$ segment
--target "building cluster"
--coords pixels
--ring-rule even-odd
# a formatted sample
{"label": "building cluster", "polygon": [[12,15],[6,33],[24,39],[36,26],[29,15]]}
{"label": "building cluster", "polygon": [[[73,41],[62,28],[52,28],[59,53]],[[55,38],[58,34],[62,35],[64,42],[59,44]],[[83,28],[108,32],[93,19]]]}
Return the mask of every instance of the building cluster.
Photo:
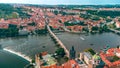
{"label": "building cluster", "polygon": [[[106,65],[105,68],[119,68],[120,66],[120,58],[119,60],[120,56],[120,48],[111,48],[109,49],[105,52],[101,52],[100,55],[101,59],[105,62]],[[116,59],[117,57],[117,60],[114,59]],[[115,57],[116,58],[114,58],[114,57]]]}
{"label": "building cluster", "polygon": [[[13,24],[18,25],[19,28],[20,26],[24,27],[25,30],[30,31],[34,31],[36,29],[44,29],[45,27],[45,18],[47,15],[49,22],[49,26],[51,26],[56,29],[61,29],[59,28],[64,27],[66,22],[70,23],[69,24],[73,23],[74,24],[77,22],[82,22],[80,21],[85,22],[83,23],[87,25],[86,26],[84,25],[76,25],[66,26],[67,29],[73,31],[82,31],[84,27],[85,29],[86,27],[90,28],[96,26],[100,27],[101,22],[102,23],[105,23],[106,21],[105,19],[101,18],[99,19],[101,20],[95,21],[88,19],[87,19],[80,17],[80,14],[87,14],[86,11],[82,11],[74,9],[75,10],[66,9],[50,8],[40,8],[34,7],[22,6],[23,8],[31,10],[33,12],[26,12],[30,15],[32,16],[29,18],[21,19],[23,18],[12,19],[4,20],[4,18],[0,20],[0,28],[4,28],[7,29],[9,24]],[[117,28],[120,28],[120,23],[115,17],[115,20],[113,19]],[[37,25],[33,26],[31,26],[27,24],[31,23],[33,22]],[[57,11],[57,14],[55,14],[55,11]],[[61,13],[66,13],[65,15]],[[89,8],[88,10],[90,10]]]}
{"label": "building cluster", "polygon": [[[3,18],[0,19],[0,28],[4,29],[8,29],[9,24],[17,25],[18,29],[19,28],[23,27],[23,30],[27,30],[29,32],[34,31],[36,29],[44,29],[45,27],[45,21],[43,9],[33,7],[29,7],[29,8],[24,6],[23,8],[30,9],[33,11],[31,12],[26,12],[30,15],[32,16],[29,18],[23,18],[25,19],[21,18],[9,19],[6,20]],[[34,25],[29,25],[29,24],[33,24]]]}
{"label": "building cluster", "polygon": [[[46,53],[48,52],[43,52],[39,54],[38,53],[35,57],[36,61],[36,68],[119,68],[120,66],[120,59],[119,61],[120,57],[120,48],[110,48],[105,52],[101,51],[98,55],[97,53],[93,55],[89,52],[84,52],[80,53],[80,57],[76,58],[76,52],[74,48],[73,46],[69,52],[70,52],[69,60],[61,65],[56,64],[58,63],[56,59],[50,54]],[[110,57],[114,57],[112,56],[117,56],[119,59],[115,61],[112,61],[110,60],[114,58],[108,58]]]}
{"label": "building cluster", "polygon": [[73,55],[72,56],[71,54],[71,59],[66,62],[61,65],[57,65],[57,61],[52,57],[53,56],[47,53],[48,52],[43,52],[39,54],[38,53],[35,57],[36,63],[36,68],[88,68],[84,62],[78,59],[75,60],[73,59],[72,58],[75,58],[74,54],[75,52],[76,51],[72,52],[74,51],[71,51]]}

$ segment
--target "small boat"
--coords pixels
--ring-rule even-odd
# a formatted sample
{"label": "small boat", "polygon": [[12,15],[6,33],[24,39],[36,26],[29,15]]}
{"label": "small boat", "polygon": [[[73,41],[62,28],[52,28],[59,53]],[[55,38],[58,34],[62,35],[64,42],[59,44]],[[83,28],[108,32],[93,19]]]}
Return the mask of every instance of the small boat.
{"label": "small boat", "polygon": [[41,46],[44,48],[45,48],[45,46]]}
{"label": "small boat", "polygon": [[83,40],[86,40],[82,37],[79,37]]}
{"label": "small boat", "polygon": [[90,44],[92,46],[95,44]]}

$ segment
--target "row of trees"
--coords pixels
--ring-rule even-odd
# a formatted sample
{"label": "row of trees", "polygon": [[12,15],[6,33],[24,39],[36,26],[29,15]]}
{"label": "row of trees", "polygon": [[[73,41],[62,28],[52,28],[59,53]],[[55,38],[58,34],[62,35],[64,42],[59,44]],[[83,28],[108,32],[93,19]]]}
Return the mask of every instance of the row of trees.
{"label": "row of trees", "polygon": [[75,15],[75,13],[69,13],[62,11],[56,11],[58,10],[52,12],[56,15],[61,14],[64,16],[67,15]]}
{"label": "row of trees", "polygon": [[38,29],[34,31],[38,34],[47,34],[47,30],[45,29]]}
{"label": "row of trees", "polygon": [[91,14],[103,17],[107,17],[108,16],[113,17],[120,16],[120,12],[118,11],[105,11],[93,10],[88,10],[87,12]]}
{"label": "row of trees", "polygon": [[69,23],[69,21],[65,21],[67,22],[64,22],[65,26],[70,26],[77,25],[86,26],[86,24],[84,24],[84,21],[76,22]]}
{"label": "row of trees", "polygon": [[100,17],[96,15],[86,14],[80,14],[80,18],[81,17],[85,19],[90,19],[96,21],[100,20]]}
{"label": "row of trees", "polygon": [[0,37],[11,37],[18,36],[18,30],[19,30],[16,25],[14,25],[10,24],[8,28],[9,29],[0,29]]}
{"label": "row of trees", "polygon": [[98,26],[92,27],[91,32],[92,33],[98,31],[99,33],[108,32],[109,32],[108,26],[106,25],[102,26],[104,27],[96,27]]}

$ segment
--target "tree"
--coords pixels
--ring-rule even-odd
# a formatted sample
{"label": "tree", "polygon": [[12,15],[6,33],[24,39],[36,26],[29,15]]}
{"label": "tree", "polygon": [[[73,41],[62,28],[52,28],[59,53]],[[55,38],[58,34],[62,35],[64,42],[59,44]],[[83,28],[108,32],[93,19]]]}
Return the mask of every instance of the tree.
{"label": "tree", "polygon": [[54,14],[57,15],[58,15],[58,11],[54,11]]}
{"label": "tree", "polygon": [[18,30],[17,25],[9,24],[9,25],[8,29],[1,28],[0,31],[0,37],[14,37],[18,35],[18,32],[19,28]]}
{"label": "tree", "polygon": [[108,19],[107,17],[106,22],[111,22],[112,20],[113,19]]}
{"label": "tree", "polygon": [[35,60],[33,58],[31,62],[34,63],[35,63]]}
{"label": "tree", "polygon": [[60,13],[64,16],[68,14],[65,12]]}
{"label": "tree", "polygon": [[116,47],[119,48],[119,45]]}
{"label": "tree", "polygon": [[92,29],[93,31],[97,31],[98,29],[98,27],[92,27]]}
{"label": "tree", "polygon": [[120,60],[120,58],[116,56],[113,56],[113,61],[117,61]]}
{"label": "tree", "polygon": [[94,50],[90,48],[84,50],[85,52],[89,52],[90,54],[95,55],[96,54]]}
{"label": "tree", "polygon": [[36,26],[36,23],[34,22],[30,23],[27,24],[31,26]]}
{"label": "tree", "polygon": [[86,31],[88,34],[89,30],[88,28],[87,28],[83,28],[82,31]]}
{"label": "tree", "polygon": [[59,23],[63,23],[61,22],[63,21],[59,20],[58,19]]}
{"label": "tree", "polygon": [[103,26],[103,31],[108,32],[109,30],[108,31],[108,26],[106,25]]}
{"label": "tree", "polygon": [[97,16],[93,16],[92,19],[93,20],[97,21],[101,19]]}
{"label": "tree", "polygon": [[59,48],[54,52],[60,57],[64,57],[65,56],[65,52],[63,48]]}

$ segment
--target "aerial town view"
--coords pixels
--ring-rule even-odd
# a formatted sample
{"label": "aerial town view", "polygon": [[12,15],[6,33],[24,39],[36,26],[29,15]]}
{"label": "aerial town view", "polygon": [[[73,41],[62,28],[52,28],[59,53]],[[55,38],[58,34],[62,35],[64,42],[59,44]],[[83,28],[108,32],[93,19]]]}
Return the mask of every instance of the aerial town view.
{"label": "aerial town view", "polygon": [[0,0],[0,68],[120,68],[120,0]]}

